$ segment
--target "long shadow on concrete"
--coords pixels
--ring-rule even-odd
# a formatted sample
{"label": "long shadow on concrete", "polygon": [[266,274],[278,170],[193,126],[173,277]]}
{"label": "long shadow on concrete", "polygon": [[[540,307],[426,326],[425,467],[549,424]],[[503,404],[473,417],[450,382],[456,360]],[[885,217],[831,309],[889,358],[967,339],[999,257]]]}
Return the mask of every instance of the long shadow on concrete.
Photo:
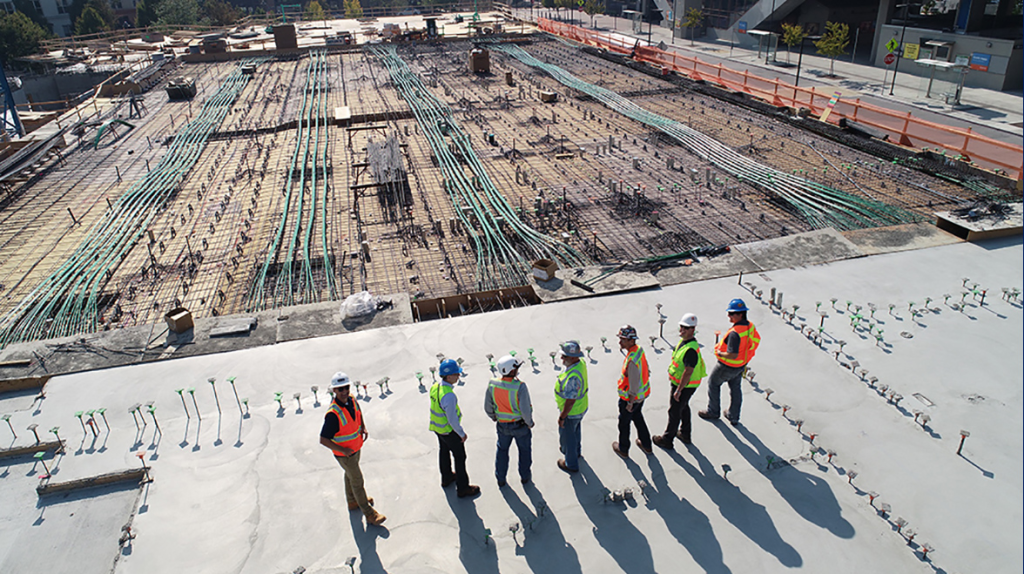
{"label": "long shadow on concrete", "polygon": [[677,453],[670,451],[670,457],[688,473],[719,508],[721,515],[760,547],[777,558],[782,565],[791,568],[800,567],[803,563],[799,552],[781,537],[765,507],[754,502],[736,486],[719,476],[710,461],[694,445],[687,445],[688,452],[696,459],[697,467],[693,466]]}
{"label": "long shadow on concrete", "polygon": [[533,484],[525,484],[525,491],[535,510],[530,509],[510,487],[502,488],[501,492],[510,508],[518,517],[522,532],[519,536],[523,543],[517,545],[516,554],[524,556],[532,572],[556,571],[562,574],[582,573],[581,566],[575,549],[567,543],[556,518],[548,506],[541,493]]}
{"label": "long shadow on concrete", "polygon": [[358,565],[359,572],[367,574],[378,574],[387,572],[382,564],[376,547],[378,538],[389,538],[389,531],[385,528],[366,525],[360,512],[350,512],[350,521],[355,542],[359,551],[360,561]]}
{"label": "long shadow on concrete", "polygon": [[[688,552],[697,564],[708,574],[731,574],[731,570],[724,564],[722,551],[708,518],[684,498],[680,498],[671,490],[664,470],[655,456],[649,456],[647,460],[650,468],[652,487],[645,490],[649,506],[661,517],[669,531]],[[673,452],[671,456],[679,456]]]}
{"label": "long shadow on concrete", "polygon": [[473,499],[459,499],[453,489],[448,489],[446,493],[446,499],[459,524],[459,558],[467,572],[476,573],[499,573],[498,560],[494,541],[486,541],[484,532],[485,528],[484,524],[478,513]]}
{"label": "long shadow on concrete", "polygon": [[[805,473],[791,465],[764,473],[776,490],[799,515],[810,522],[828,530],[833,534],[841,538],[852,538],[855,533],[853,526],[842,517],[840,506],[827,482],[821,477]],[[759,468],[767,462],[767,457],[780,458],[763,444],[757,437],[742,425],[735,427],[737,431],[753,448],[740,440],[738,436],[723,425],[717,425],[725,437],[754,468]]]}
{"label": "long shadow on concrete", "polygon": [[627,573],[654,572],[653,560],[649,544],[646,538],[629,520],[624,514],[622,507],[616,504],[601,504],[602,498],[606,489],[597,476],[584,461],[581,461],[579,473],[571,477],[574,490],[580,505],[592,523],[594,536],[603,549],[614,559],[619,569]]}

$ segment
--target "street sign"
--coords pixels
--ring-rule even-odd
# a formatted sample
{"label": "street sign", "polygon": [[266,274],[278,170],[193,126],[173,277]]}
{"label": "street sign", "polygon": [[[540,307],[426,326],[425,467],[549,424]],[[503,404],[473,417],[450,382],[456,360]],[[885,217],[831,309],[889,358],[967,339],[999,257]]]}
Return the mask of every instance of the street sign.
{"label": "street sign", "polygon": [[991,60],[991,55],[980,53],[972,53],[970,61],[970,69],[978,71],[988,71]]}
{"label": "street sign", "polygon": [[895,52],[899,45],[899,43],[894,39],[896,38],[892,38],[886,45],[886,47],[889,53],[891,53]]}
{"label": "street sign", "polygon": [[745,34],[747,33],[748,25],[746,21],[740,21],[737,25],[737,29],[738,33]]}
{"label": "street sign", "polygon": [[581,7],[583,7],[585,2],[585,0],[577,0],[577,5]]}
{"label": "street sign", "polygon": [[896,58],[894,54],[892,53],[888,53],[884,58],[884,62],[886,65],[890,65],[894,63]]}

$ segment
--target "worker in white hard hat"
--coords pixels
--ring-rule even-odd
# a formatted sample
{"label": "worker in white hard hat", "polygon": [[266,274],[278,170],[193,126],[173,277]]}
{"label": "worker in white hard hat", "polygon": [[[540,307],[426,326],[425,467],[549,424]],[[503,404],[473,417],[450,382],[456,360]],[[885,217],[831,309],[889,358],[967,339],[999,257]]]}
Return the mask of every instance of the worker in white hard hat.
{"label": "worker in white hard hat", "polygon": [[[464,372],[455,359],[446,359],[439,364],[439,373],[441,380],[433,385],[430,390],[430,418],[429,429],[438,436],[439,450],[439,464],[442,478],[441,487],[446,487],[455,482],[457,493],[460,498],[477,496],[480,492],[479,486],[470,484],[466,466],[466,452],[464,444],[468,436],[461,424],[462,415],[453,386]],[[453,459],[455,471],[451,471]]]}
{"label": "worker in white hard hat", "polygon": [[673,351],[671,364],[668,370],[668,374],[671,384],[670,404],[668,411],[668,424],[664,434],[652,437],[653,444],[668,450],[674,450],[674,438],[678,438],[684,444],[691,444],[691,416],[689,401],[706,375],[706,370],[695,335],[698,319],[693,313],[684,314],[679,323],[680,340]]}
{"label": "worker in white hard hat", "polygon": [[359,466],[361,449],[368,435],[362,413],[358,403],[350,395],[351,382],[347,374],[338,371],[332,378],[329,388],[333,395],[332,403],[326,414],[320,437],[320,443],[331,450],[345,474],[344,480],[346,497],[350,511],[361,510],[369,525],[380,526],[387,518],[372,507],[373,499],[366,495],[364,487],[364,479]]}
{"label": "worker in white hard hat", "polygon": [[499,487],[505,487],[509,461],[509,450],[514,439],[518,452],[518,470],[522,484],[528,484],[531,480],[532,450],[532,429],[534,425],[531,400],[526,384],[518,380],[519,368],[524,362],[510,355],[505,355],[498,360],[497,367],[500,378],[491,380],[485,396],[484,409],[487,415],[496,422],[497,438],[497,450],[495,460],[495,474]]}

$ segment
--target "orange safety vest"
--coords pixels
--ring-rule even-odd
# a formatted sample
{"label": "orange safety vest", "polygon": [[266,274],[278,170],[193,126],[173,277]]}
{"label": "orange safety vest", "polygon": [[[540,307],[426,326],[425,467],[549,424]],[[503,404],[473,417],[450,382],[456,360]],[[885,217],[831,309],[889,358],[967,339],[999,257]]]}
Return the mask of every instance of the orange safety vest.
{"label": "orange safety vest", "polygon": [[522,417],[519,407],[518,396],[518,391],[521,383],[517,380],[507,381],[496,379],[491,381],[495,414],[498,422],[506,423],[510,422],[521,421]]}
{"label": "orange safety vest", "polygon": [[732,325],[716,347],[716,353],[728,353],[727,339],[730,332],[735,332],[740,338],[740,344],[736,359],[726,359],[718,357],[719,362],[727,366],[734,367],[744,367],[754,356],[757,348],[760,342],[759,334],[751,322],[746,326]]}
{"label": "orange safety vest", "polygon": [[[360,450],[363,443],[362,426],[362,414],[357,401],[353,400],[355,418],[350,417],[348,411],[333,401],[330,407],[328,413],[332,413],[338,418],[339,424],[339,429],[332,439],[333,444],[350,449],[352,454]],[[338,449],[332,449],[336,456],[349,456]]]}
{"label": "orange safety vest", "polygon": [[628,353],[625,357],[620,378],[618,382],[618,391],[619,397],[623,400],[629,400],[629,388],[628,369],[631,362],[637,365],[641,372],[641,383],[640,388],[637,394],[637,399],[642,400],[647,398],[650,394],[649,379],[649,369],[643,349],[638,346],[634,345],[633,350]]}

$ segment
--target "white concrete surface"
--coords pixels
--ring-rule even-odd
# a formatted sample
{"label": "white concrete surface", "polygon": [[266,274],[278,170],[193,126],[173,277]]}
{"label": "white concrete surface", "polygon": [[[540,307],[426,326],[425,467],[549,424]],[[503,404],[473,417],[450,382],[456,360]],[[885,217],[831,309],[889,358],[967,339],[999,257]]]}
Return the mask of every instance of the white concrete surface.
{"label": "white concrete surface", "polygon": [[[829,311],[822,350],[730,278],[296,342],[263,348],[58,377],[49,381],[41,408],[26,394],[0,397],[0,412],[10,412],[20,445],[32,439],[26,425],[60,426],[69,451],[57,460],[54,482],[136,467],[142,452],[155,480],[140,490],[36,499],[30,459],[0,460],[0,571],[185,572],[348,572],[346,560],[355,556],[354,572],[902,572],[1020,572],[1022,565],[1022,378],[1021,305],[1000,300],[1000,287],[1020,287],[1024,276],[1020,237],[981,245],[962,243],[743,277],[767,294],[772,286],[784,292],[784,308],[799,304],[798,318],[817,326],[815,300]],[[683,312],[697,312],[707,359],[716,330],[726,330],[725,304],[736,295],[746,298],[764,342],[752,364],[755,385],[744,383],[743,425],[712,424],[694,417],[694,447],[646,456],[634,446],[626,463],[609,449],[616,435],[615,381],[622,359],[616,350],[603,351],[600,341],[626,322],[638,327],[651,364],[653,392],[644,410],[653,433],[664,429],[670,344],[676,343],[672,325]],[[522,376],[531,389],[538,420],[534,433],[534,483],[524,488],[511,474],[509,486],[499,490],[493,478],[494,428],[480,407],[489,373],[485,355],[535,349],[539,365]],[[363,404],[370,435],[362,459],[368,492],[388,519],[384,528],[369,527],[346,507],[340,468],[316,439],[327,404],[314,404],[309,386],[324,386],[339,368],[371,386]],[[468,435],[469,474],[484,492],[477,500],[461,500],[438,484],[436,441],[427,429],[427,399],[413,375],[436,363],[436,353],[466,359],[466,383],[457,389]],[[594,348],[590,368],[591,410],[583,422],[584,472],[570,477],[557,469],[556,411],[551,391],[556,373],[548,354],[559,341],[574,337]],[[844,301],[877,304],[885,345],[850,329]],[[905,396],[897,409],[835,359],[833,339],[846,339],[842,362],[855,361]],[[86,438],[72,412],[107,406],[112,431]],[[990,289],[984,307],[970,300],[963,314],[942,303],[946,292],[959,302],[962,276]],[[162,436],[149,424],[138,434],[127,407],[154,399]],[[193,387],[204,420],[186,419],[175,389]],[[637,489],[634,503],[602,503],[602,489]],[[226,379],[235,375],[240,396],[250,398],[251,416],[243,419]],[[138,538],[120,553],[116,533],[130,519]],[[647,336],[658,333],[656,302],[667,316],[666,337],[652,348]],[[897,515],[918,533],[912,546],[894,530]],[[887,521],[867,501],[870,490],[893,509]],[[922,317],[909,317],[908,301],[922,308],[925,297],[933,298]],[[389,375],[392,394],[382,397],[373,381]],[[913,422],[912,409],[931,413],[927,429]],[[809,456],[815,447],[837,451],[834,460]],[[960,429],[971,431],[961,457],[956,455]],[[218,415],[208,378],[215,377],[222,413]],[[690,403],[695,412],[707,403],[703,387]],[[918,542],[936,547],[928,562],[921,559]],[[768,470],[767,456],[792,463]],[[921,393],[935,405],[919,403],[912,393]],[[77,564],[77,556],[107,557]],[[847,469],[860,473],[849,485]],[[272,398],[283,392],[283,410]],[[291,397],[301,391],[301,410]],[[0,428],[6,446],[10,429]]]}

